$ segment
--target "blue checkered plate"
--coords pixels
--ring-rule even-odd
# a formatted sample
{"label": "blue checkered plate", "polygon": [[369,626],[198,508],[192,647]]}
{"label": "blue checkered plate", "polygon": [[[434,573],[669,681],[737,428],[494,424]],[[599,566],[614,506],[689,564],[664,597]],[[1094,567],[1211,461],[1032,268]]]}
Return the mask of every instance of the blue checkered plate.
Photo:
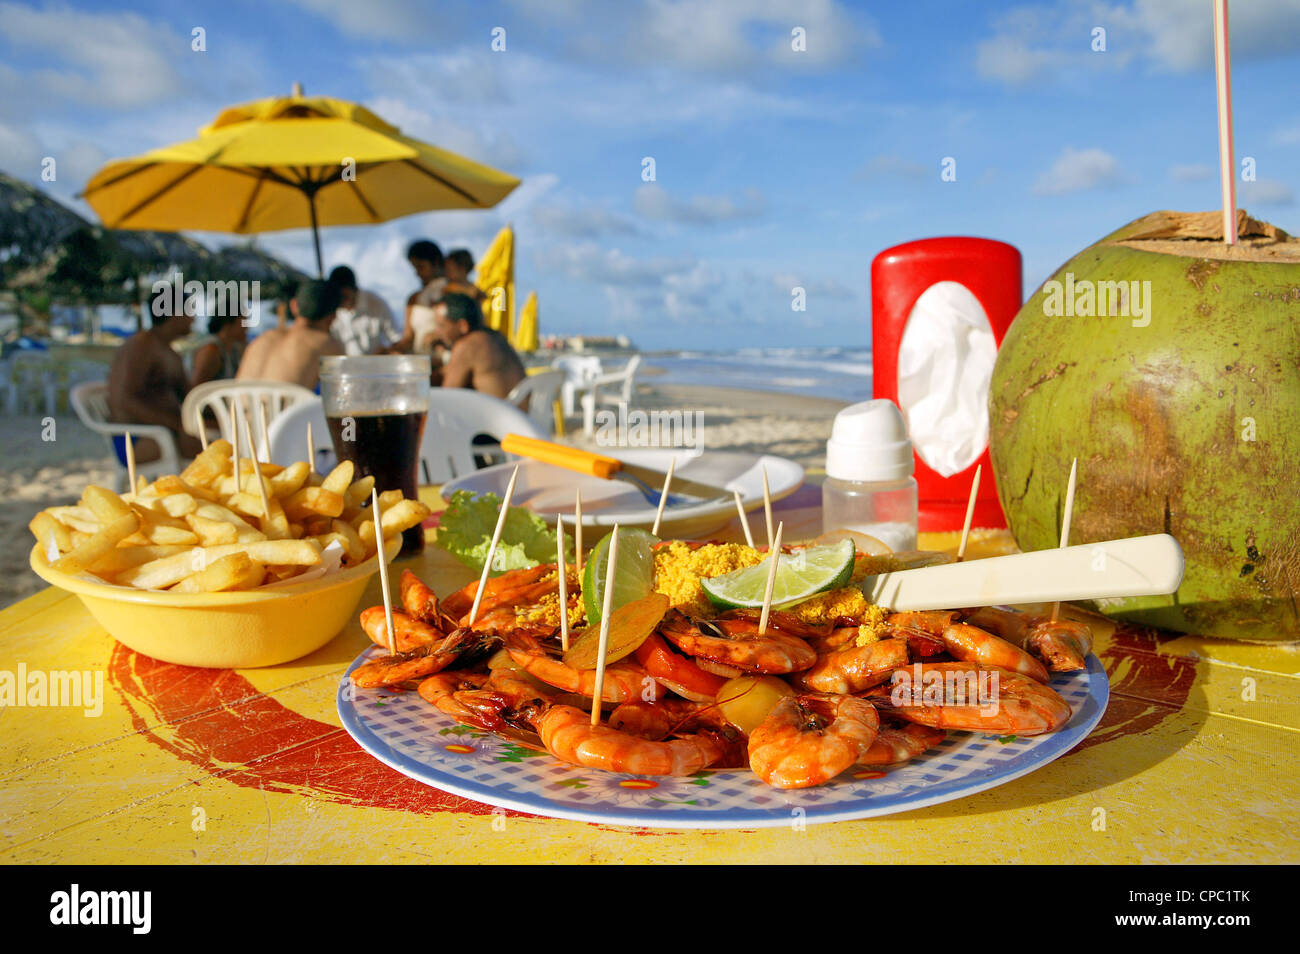
{"label": "blue checkered plate", "polygon": [[[368,753],[401,773],[436,788],[480,802],[537,815],[599,823],[642,827],[707,829],[781,827],[804,822],[830,822],[892,814],[954,800],[1010,782],[1062,756],[1093,731],[1108,704],[1108,676],[1095,656],[1089,656],[1088,671],[1056,675],[1051,684],[1070,704],[1074,713],[1066,727],[1054,733],[1033,737],[996,736],[956,731],[921,757],[892,770],[859,767],[818,788],[786,791],[769,787],[749,771],[705,771],[689,777],[650,777],[612,773],[570,765],[481,730],[457,723],[412,692],[356,689],[346,675],[340,685],[337,703],[343,726]],[[356,658],[348,673],[382,651],[375,647]]]}

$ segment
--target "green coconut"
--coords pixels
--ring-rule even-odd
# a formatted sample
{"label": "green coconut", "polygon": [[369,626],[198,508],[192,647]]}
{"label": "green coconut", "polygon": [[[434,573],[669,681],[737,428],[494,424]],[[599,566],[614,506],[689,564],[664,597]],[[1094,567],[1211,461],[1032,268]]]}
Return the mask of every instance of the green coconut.
{"label": "green coconut", "polygon": [[1010,328],[997,357],[990,394],[991,455],[998,493],[1012,533],[1023,551],[1057,546],[1071,460],[1078,456],[1079,472],[1070,537],[1071,545],[1167,531],[1179,541],[1185,556],[1184,584],[1171,596],[1100,600],[1094,606],[1112,617],[1190,633],[1259,641],[1300,640],[1300,241],[1239,211],[1239,245],[1224,245],[1220,213],[1157,212],[1130,223],[1070,259],[1027,301]]}

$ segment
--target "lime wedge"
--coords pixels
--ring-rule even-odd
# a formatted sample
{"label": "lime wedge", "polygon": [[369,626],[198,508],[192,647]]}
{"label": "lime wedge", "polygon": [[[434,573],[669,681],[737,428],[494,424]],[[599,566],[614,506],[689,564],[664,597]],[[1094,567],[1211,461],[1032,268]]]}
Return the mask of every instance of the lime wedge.
{"label": "lime wedge", "polygon": [[[659,539],[642,529],[619,527],[618,553],[611,611],[625,604],[645,598],[653,589],[654,560],[651,548]],[[600,540],[590,555],[584,568],[582,594],[588,627],[594,626],[600,623],[609,558],[611,533]]]}
{"label": "lime wedge", "polygon": [[[818,593],[845,586],[851,578],[855,560],[855,546],[852,540],[847,539],[833,544],[803,548],[792,553],[779,555],[772,601],[774,608],[804,601]],[[710,579],[700,580],[705,593],[714,604],[723,608],[762,607],[771,564],[770,557],[760,564]]]}

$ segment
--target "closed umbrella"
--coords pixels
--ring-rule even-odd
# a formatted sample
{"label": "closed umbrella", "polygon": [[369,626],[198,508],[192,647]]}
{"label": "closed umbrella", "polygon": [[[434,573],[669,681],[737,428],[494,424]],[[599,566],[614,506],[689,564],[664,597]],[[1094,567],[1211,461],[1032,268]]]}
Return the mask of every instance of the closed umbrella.
{"label": "closed umbrella", "polygon": [[496,205],[520,183],[515,177],[407,136],[359,104],[327,97],[304,97],[296,86],[292,96],[265,99],[225,109],[197,138],[108,164],[89,181],[82,195],[106,225],[115,228],[230,232],[243,234],[312,227],[319,274],[324,272],[319,237],[319,226],[374,224],[418,212],[436,209],[485,208]]}
{"label": "closed umbrella", "polygon": [[511,339],[513,335],[515,295],[514,282],[514,236],[512,227],[508,225],[501,229],[478,264],[478,286],[487,296],[484,312],[485,324]]}
{"label": "closed umbrella", "polygon": [[536,292],[531,290],[520,311],[513,342],[515,349],[521,352],[532,352],[537,350],[539,342],[538,325],[538,305]]}

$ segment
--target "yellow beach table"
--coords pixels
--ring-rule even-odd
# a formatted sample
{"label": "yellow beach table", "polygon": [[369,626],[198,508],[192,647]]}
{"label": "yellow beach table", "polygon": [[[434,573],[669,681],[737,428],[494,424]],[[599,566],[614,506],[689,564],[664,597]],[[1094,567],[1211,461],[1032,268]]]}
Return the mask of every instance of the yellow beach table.
{"label": "yellow beach table", "polygon": [[[81,671],[102,682],[102,697],[76,707],[11,707],[0,710],[0,814],[4,861],[11,863],[371,862],[780,862],[1296,862],[1300,855],[1292,808],[1300,791],[1297,688],[1300,655],[1286,647],[1238,644],[1101,625],[1095,650],[1110,677],[1110,704],[1098,728],[1067,754],[1024,777],[956,801],[880,818],[743,831],[681,831],[638,829],[529,816],[467,800],[417,783],[374,760],[341,728],[334,704],[342,673],[370,642],[354,621],[329,645],[294,663],[246,671],[189,669],[157,662],[119,646],[97,626],[74,596],[50,588],[0,612],[0,670],[15,677]],[[820,530],[820,489],[809,484],[774,507],[792,540]],[[473,575],[432,546],[422,556],[394,564],[412,568],[444,594]],[[984,556],[1009,549],[1006,534],[986,533],[975,544]],[[953,536],[922,535],[923,546],[955,547]],[[380,601],[376,577],[361,605]],[[740,540],[738,523],[719,536]]]}

